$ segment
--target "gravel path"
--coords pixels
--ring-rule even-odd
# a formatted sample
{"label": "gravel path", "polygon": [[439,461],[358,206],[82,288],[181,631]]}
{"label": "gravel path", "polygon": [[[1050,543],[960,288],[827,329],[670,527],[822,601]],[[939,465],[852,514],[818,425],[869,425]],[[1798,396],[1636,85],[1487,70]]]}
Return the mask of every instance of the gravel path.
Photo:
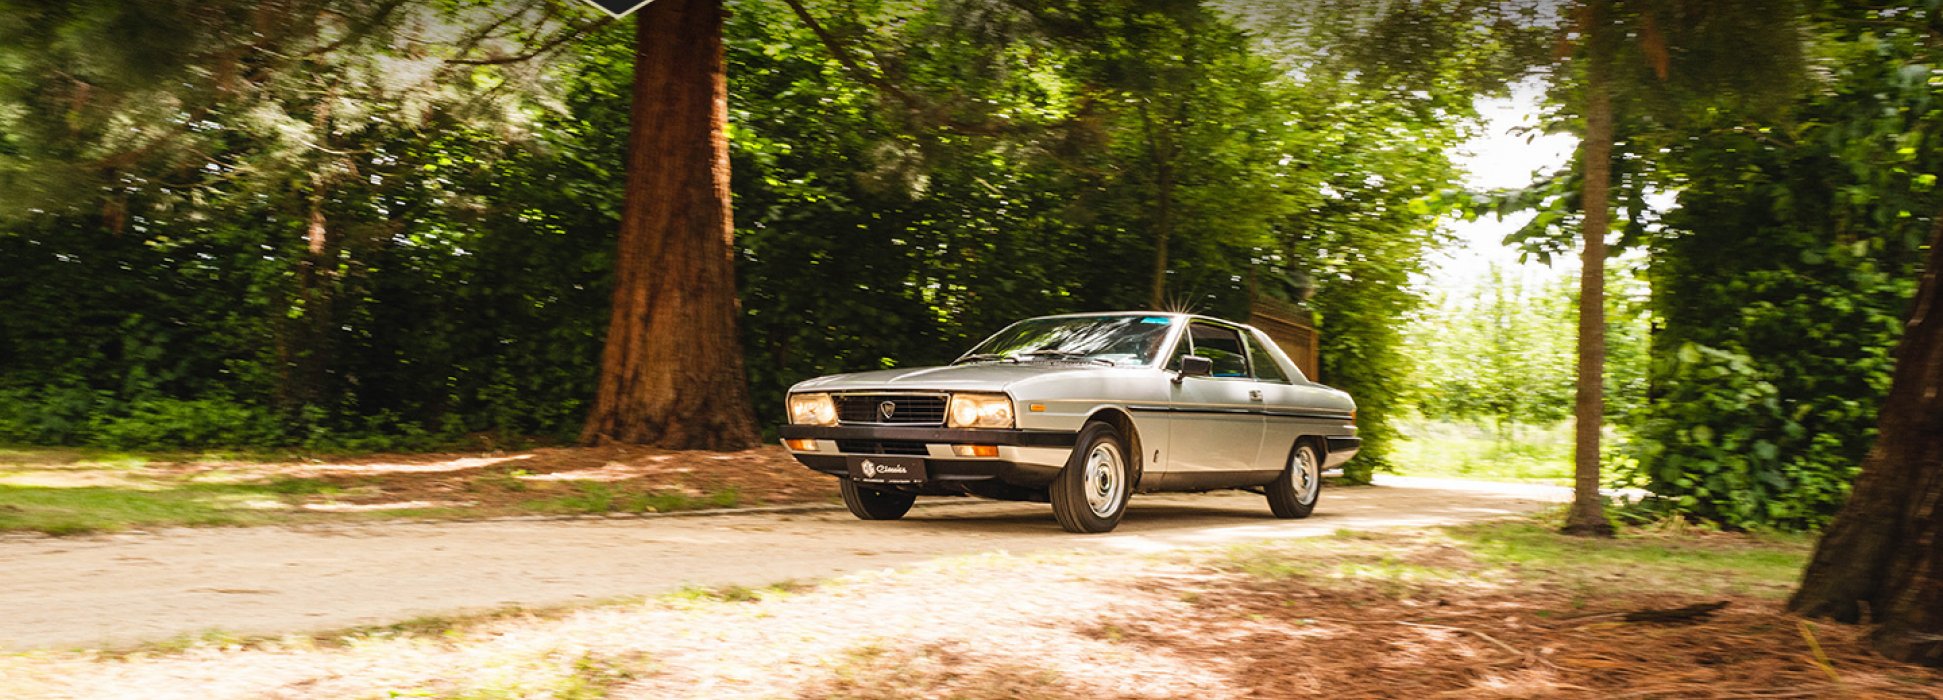
{"label": "gravel path", "polygon": [[188,529],[83,538],[28,538],[0,542],[0,649],[128,645],[214,630],[251,635],[317,631],[517,605],[547,606],[665,592],[685,586],[762,585],[790,579],[807,580],[975,552],[1071,549],[1138,551],[1326,534],[1341,529],[1440,525],[1531,511],[1570,495],[1559,488],[1389,479],[1377,487],[1328,489],[1315,517],[1299,521],[1273,520],[1260,496],[1242,493],[1140,496],[1115,534],[1074,537],[1059,530],[1045,505],[945,499],[919,508],[903,521],[864,523],[843,512],[739,514],[688,518],[387,524],[323,528],[242,528]]}

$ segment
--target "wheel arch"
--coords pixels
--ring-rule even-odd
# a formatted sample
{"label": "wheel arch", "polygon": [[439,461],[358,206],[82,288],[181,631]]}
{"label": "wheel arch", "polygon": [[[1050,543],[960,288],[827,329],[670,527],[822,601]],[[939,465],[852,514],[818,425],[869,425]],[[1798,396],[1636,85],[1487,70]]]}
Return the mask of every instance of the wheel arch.
{"label": "wheel arch", "polygon": [[1146,458],[1143,452],[1144,446],[1136,425],[1130,413],[1120,407],[1106,406],[1097,409],[1087,416],[1085,423],[1102,422],[1111,425],[1127,440],[1134,476],[1131,486],[1134,491],[1138,492],[1144,473]]}

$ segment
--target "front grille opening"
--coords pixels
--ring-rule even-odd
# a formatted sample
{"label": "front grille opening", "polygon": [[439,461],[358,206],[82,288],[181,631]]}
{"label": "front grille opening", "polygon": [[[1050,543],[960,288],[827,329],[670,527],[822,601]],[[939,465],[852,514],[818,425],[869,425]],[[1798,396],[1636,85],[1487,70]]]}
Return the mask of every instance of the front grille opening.
{"label": "front grille opening", "polygon": [[934,395],[877,394],[850,394],[834,396],[840,423],[853,423],[916,425],[944,425],[947,403],[945,396]]}
{"label": "front grille opening", "polygon": [[925,443],[912,441],[837,440],[837,445],[840,453],[908,456],[928,456],[928,450]]}

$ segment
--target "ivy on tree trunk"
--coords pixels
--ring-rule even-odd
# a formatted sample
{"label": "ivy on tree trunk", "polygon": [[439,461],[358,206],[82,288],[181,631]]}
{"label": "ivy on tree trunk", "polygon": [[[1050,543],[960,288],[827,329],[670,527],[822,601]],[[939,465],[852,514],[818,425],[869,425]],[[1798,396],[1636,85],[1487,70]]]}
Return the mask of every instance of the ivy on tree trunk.
{"label": "ivy on tree trunk", "polygon": [[721,33],[724,14],[720,0],[658,0],[638,13],[627,177],[612,308],[596,399],[582,432],[584,443],[639,443],[674,449],[742,450],[757,443],[737,327],[739,309],[733,261],[726,81]]}

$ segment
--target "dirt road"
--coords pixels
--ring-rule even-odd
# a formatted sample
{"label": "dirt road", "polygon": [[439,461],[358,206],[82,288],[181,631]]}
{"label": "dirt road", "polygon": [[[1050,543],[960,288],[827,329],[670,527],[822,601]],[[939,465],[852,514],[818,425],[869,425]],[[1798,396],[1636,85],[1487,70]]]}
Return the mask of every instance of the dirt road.
{"label": "dirt road", "polygon": [[1556,488],[1392,479],[1385,486],[1327,489],[1317,515],[1302,521],[1274,520],[1259,495],[1237,493],[1135,497],[1132,509],[1115,534],[1074,537],[1059,530],[1046,506],[963,500],[922,506],[903,521],[864,523],[843,512],[744,514],[687,518],[398,524],[306,529],[270,528],[189,529],[89,538],[0,540],[0,648],[116,646],[218,630],[249,635],[317,631],[516,605],[545,606],[666,592],[685,586],[764,585],[788,579],[811,579],[953,555],[1077,548],[1139,551],[1324,534],[1344,529],[1446,524],[1529,511],[1567,496]]}

